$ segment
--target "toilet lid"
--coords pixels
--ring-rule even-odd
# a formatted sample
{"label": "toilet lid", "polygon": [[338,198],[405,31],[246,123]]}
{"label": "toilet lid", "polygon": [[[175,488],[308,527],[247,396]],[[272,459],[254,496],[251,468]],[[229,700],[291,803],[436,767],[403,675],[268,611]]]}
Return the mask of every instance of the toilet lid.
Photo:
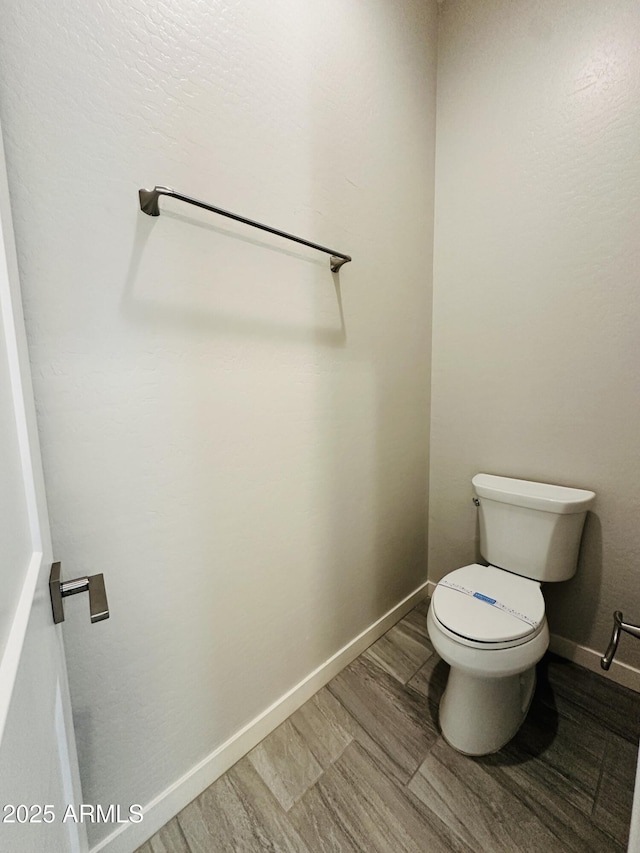
{"label": "toilet lid", "polygon": [[475,641],[496,643],[520,639],[530,634],[536,633],[544,617],[545,609],[544,601],[538,582],[496,568],[472,564],[449,573],[438,584],[432,596],[432,606],[434,614],[442,625],[458,635]]}

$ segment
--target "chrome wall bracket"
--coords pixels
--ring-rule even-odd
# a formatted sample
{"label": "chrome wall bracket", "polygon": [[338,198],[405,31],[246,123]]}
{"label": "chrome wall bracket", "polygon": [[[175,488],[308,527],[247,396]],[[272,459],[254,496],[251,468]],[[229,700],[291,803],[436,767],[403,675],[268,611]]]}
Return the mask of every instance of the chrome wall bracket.
{"label": "chrome wall bracket", "polygon": [[605,653],[601,659],[601,667],[605,670],[609,670],[617,649],[621,632],[623,631],[640,639],[640,626],[635,625],[623,622],[623,615],[621,611],[615,611],[613,615],[614,623],[610,642]]}
{"label": "chrome wall bracket", "polygon": [[61,566],[60,562],[54,562],[51,567],[49,582],[49,586],[54,623],[58,624],[65,620],[63,598],[72,595],[82,592],[89,592],[90,617],[92,624],[110,617],[103,573],[78,578],[65,582],[60,581]]}
{"label": "chrome wall bracket", "polygon": [[349,262],[351,258],[338,257],[334,255],[330,255],[330,268],[332,272],[337,273],[343,265]]}

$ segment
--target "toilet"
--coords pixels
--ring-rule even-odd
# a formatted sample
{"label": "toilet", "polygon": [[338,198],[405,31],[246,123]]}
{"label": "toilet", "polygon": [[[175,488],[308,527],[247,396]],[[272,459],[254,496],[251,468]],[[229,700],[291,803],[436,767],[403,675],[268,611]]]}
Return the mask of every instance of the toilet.
{"label": "toilet", "polygon": [[485,474],[479,474],[472,478],[476,504],[479,508],[480,554],[489,565],[473,564],[452,571],[439,582],[433,592],[427,618],[428,633],[435,650],[451,667],[438,713],[442,735],[452,747],[468,755],[483,755],[498,751],[514,737],[526,717],[535,687],[535,666],[549,646],[549,633],[540,583],[564,581],[574,576],[585,517],[595,498],[595,492]]}

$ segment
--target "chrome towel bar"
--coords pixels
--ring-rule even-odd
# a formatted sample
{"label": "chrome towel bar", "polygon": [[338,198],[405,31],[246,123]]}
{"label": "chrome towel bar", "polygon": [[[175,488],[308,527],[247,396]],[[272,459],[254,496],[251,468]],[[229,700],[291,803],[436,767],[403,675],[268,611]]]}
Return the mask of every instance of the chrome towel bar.
{"label": "chrome towel bar", "polygon": [[338,272],[342,265],[353,260],[350,256],[252,220],[201,201],[179,193],[172,189],[166,187],[156,186],[153,190],[139,189],[140,209],[149,216],[160,216],[160,211],[158,201],[161,195],[169,196],[195,206],[276,235],[320,251],[330,255],[330,266],[332,272]]}

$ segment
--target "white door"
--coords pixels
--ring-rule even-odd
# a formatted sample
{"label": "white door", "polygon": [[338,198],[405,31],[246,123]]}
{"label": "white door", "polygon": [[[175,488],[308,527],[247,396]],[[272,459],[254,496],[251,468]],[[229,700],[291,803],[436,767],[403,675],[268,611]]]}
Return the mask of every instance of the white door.
{"label": "white door", "polygon": [[0,840],[0,850],[15,853],[74,853],[88,849],[84,827],[77,819],[81,798],[60,625],[54,627],[48,585],[52,553],[19,288],[8,195],[2,135],[0,127],[0,584]]}

